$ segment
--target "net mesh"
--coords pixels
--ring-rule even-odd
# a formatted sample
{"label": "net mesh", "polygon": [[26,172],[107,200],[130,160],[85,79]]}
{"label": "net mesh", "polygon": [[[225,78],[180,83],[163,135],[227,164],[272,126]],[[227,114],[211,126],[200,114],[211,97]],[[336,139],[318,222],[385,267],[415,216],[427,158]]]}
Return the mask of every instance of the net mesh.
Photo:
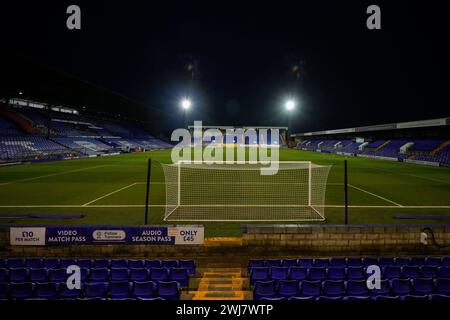
{"label": "net mesh", "polygon": [[194,163],[162,164],[165,177],[166,197],[165,220],[170,221],[323,221],[325,217],[324,207],[325,201],[326,185],[330,166],[317,165],[310,162],[279,162],[277,174],[271,175],[261,175],[261,168],[266,167],[260,164],[216,164]]}

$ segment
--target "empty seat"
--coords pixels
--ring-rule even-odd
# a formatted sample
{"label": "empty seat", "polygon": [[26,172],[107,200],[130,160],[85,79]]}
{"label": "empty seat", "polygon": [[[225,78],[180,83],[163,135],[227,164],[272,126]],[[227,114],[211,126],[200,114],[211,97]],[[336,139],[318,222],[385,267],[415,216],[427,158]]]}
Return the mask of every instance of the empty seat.
{"label": "empty seat", "polygon": [[389,286],[390,288],[389,280],[385,279],[384,280],[380,280],[380,288],[378,289],[375,288],[369,291],[369,294],[372,296],[376,296],[380,295],[385,296],[389,294]]}
{"label": "empty seat", "polygon": [[428,257],[425,259],[425,263],[428,267],[429,266],[439,267],[441,264],[441,258],[433,257]]}
{"label": "empty seat", "polygon": [[347,266],[350,267],[359,267],[363,265],[361,259],[359,258],[348,258],[347,261]]}
{"label": "empty seat", "polygon": [[304,267],[308,268],[313,267],[313,259],[298,259],[298,266],[303,267]]}
{"label": "empty seat", "polygon": [[441,261],[441,266],[445,266],[450,267],[450,257],[443,257]]}
{"label": "empty seat", "polygon": [[381,257],[383,258],[379,258],[379,265],[380,267],[391,266],[395,265],[395,263],[394,258],[387,258]]}
{"label": "empty seat", "polygon": [[0,268],[6,268],[7,266],[7,259],[4,259],[0,258]]}
{"label": "empty seat", "polygon": [[417,278],[412,280],[412,291],[414,295],[426,295],[431,294],[434,290],[434,284],[433,279],[429,278]]}
{"label": "empty seat", "polygon": [[111,260],[110,267],[113,268],[118,268],[116,269],[123,268],[128,268],[128,260],[126,259],[114,259],[116,260]]}
{"label": "empty seat", "polygon": [[83,286],[84,290],[84,294],[86,298],[106,298],[106,296],[107,284],[103,283],[104,282],[100,282],[98,283],[85,283]]}
{"label": "empty seat", "polygon": [[6,282],[0,282],[0,300],[7,299],[9,298],[10,284]]}
{"label": "empty seat", "polygon": [[139,269],[144,268],[145,264],[144,265],[144,260],[128,260],[128,268],[132,269]]}
{"label": "empty seat", "polygon": [[159,296],[165,299],[170,300],[179,300],[180,292],[180,288],[178,282],[172,281],[161,281],[157,282],[156,292],[157,296]]}
{"label": "empty seat", "polygon": [[395,265],[401,267],[408,265],[409,265],[409,260],[408,258],[404,258],[398,257],[400,258],[395,258],[394,261],[395,261]]}
{"label": "empty seat", "polygon": [[137,298],[151,298],[155,297],[155,283],[151,281],[139,282],[141,281],[134,281],[133,284],[132,291],[132,295]]}
{"label": "empty seat", "polygon": [[41,268],[42,264],[42,260],[38,258],[33,258],[31,259],[26,259],[25,263],[25,267],[30,268],[35,268],[33,269]]}
{"label": "empty seat", "polygon": [[281,280],[285,280],[288,278],[288,274],[289,270],[287,267],[271,267],[270,276],[272,280],[277,280],[275,281]]}
{"label": "empty seat", "polygon": [[289,279],[294,280],[306,280],[308,276],[308,268],[302,267],[290,267],[289,270]]}
{"label": "empty seat", "polygon": [[327,259],[314,259],[314,267],[323,267],[325,268],[329,266],[329,260]]}
{"label": "empty seat", "polygon": [[48,270],[44,268],[40,268],[36,269],[30,269],[29,272],[29,280],[33,282],[46,282],[47,280],[48,274]]}
{"label": "empty seat", "polygon": [[189,275],[194,275],[196,271],[196,267],[195,262],[194,260],[179,260],[179,267],[182,268],[186,268]]}
{"label": "empty seat", "polygon": [[43,283],[39,282],[35,284],[35,296],[38,298],[43,298],[49,300],[55,299],[58,298],[59,294],[59,284],[57,283],[49,282],[45,282]]}
{"label": "empty seat", "polygon": [[296,280],[280,280],[278,283],[278,296],[288,298],[297,295],[298,291],[299,282]]}
{"label": "empty seat", "polygon": [[[368,295],[368,291],[367,284],[365,280],[350,280],[348,281],[347,282],[347,295],[352,296],[364,296]],[[388,291],[386,290],[386,295]]]}
{"label": "empty seat", "polygon": [[445,278],[450,278],[450,267],[442,266],[444,267],[439,267],[438,270],[438,277]]}
{"label": "empty seat", "polygon": [[419,267],[417,266],[405,266],[401,268],[402,270],[402,274],[403,278],[416,278],[420,277]]}
{"label": "empty seat", "polygon": [[415,266],[420,266],[425,265],[426,261],[426,259],[422,257],[413,257],[409,259],[408,265]]}
{"label": "empty seat", "polygon": [[367,266],[365,267],[372,265],[379,265],[379,261],[378,258],[374,258],[368,257],[367,258],[363,258],[363,266]]}
{"label": "empty seat", "polygon": [[105,268],[109,268],[110,266],[110,260],[106,259],[95,259],[94,262],[94,268],[100,269]]}
{"label": "empty seat", "polygon": [[71,265],[78,265],[76,259],[61,259],[60,262],[60,268],[66,268]]}
{"label": "empty seat", "polygon": [[340,300],[343,298],[340,296],[320,296],[315,299],[318,301],[335,301]]}
{"label": "empty seat", "polygon": [[344,295],[343,300],[350,301],[361,301],[368,300],[371,298],[368,296],[345,296]]}
{"label": "empty seat", "polygon": [[29,272],[27,268],[11,268],[9,271],[9,277],[11,282],[26,282],[28,278]]}
{"label": "empty seat", "polygon": [[387,266],[382,269],[383,271],[383,276],[385,279],[389,279],[400,278],[402,277],[401,267],[397,266]]}
{"label": "empty seat", "polygon": [[361,280],[366,278],[363,267],[348,267],[347,270],[347,279],[352,280]]}
{"label": "empty seat", "polygon": [[134,269],[130,269],[130,280],[133,281],[139,281],[141,282],[149,280],[149,277],[148,270],[144,268],[132,268]]}
{"label": "empty seat", "polygon": [[297,259],[283,259],[282,262],[282,266],[285,267],[293,267],[297,266]]}
{"label": "empty seat", "polygon": [[253,285],[254,285],[256,281],[267,281],[269,278],[269,268],[265,267],[255,267],[257,268],[252,268],[250,272],[250,284]]}
{"label": "empty seat", "polygon": [[20,268],[24,267],[25,263],[24,264],[24,259],[20,258],[14,258],[12,259],[8,259],[7,262],[7,267],[10,268]]}
{"label": "empty seat", "polygon": [[147,268],[160,268],[161,266],[161,261],[159,260],[145,260],[144,266]]}
{"label": "empty seat", "polygon": [[64,283],[60,283],[59,290],[59,297],[63,299],[73,299],[77,298],[81,296],[82,292],[81,288],[79,289],[71,289],[67,288],[67,286],[66,282],[62,282]]}
{"label": "empty seat", "polygon": [[0,268],[0,282],[5,282],[9,281],[9,270],[5,268]]}
{"label": "empty seat", "polygon": [[169,272],[167,268],[151,268],[150,271],[150,279],[155,282],[160,281],[165,281],[169,280]]}
{"label": "empty seat", "polygon": [[291,297],[287,300],[300,301],[308,301],[315,300],[315,297],[313,296],[294,296],[296,297]]}
{"label": "empty seat", "polygon": [[283,297],[273,297],[271,298],[265,297],[264,297],[259,300],[275,301],[283,301],[286,299]]}
{"label": "empty seat", "polygon": [[53,282],[64,282],[66,281],[68,276],[66,272],[66,269],[61,269],[61,268],[59,269],[50,269],[49,272],[49,280]]}
{"label": "empty seat", "polygon": [[92,268],[90,272],[90,278],[89,278],[91,282],[108,282],[109,280],[109,270],[105,268]]}
{"label": "empty seat", "polygon": [[347,262],[345,258],[331,258],[329,262],[329,266],[332,267],[345,267],[347,266]]}
{"label": "empty seat", "polygon": [[392,296],[378,295],[380,296],[375,296],[374,299],[378,301],[378,300],[381,301],[395,301],[400,300],[400,297],[398,296]]}
{"label": "empty seat", "polygon": [[303,280],[305,281],[301,281],[299,287],[299,291],[301,296],[309,296],[316,297],[320,295],[321,293],[321,280],[313,281]]}
{"label": "empty seat", "polygon": [[118,299],[129,298],[130,296],[131,283],[127,281],[111,281],[109,285],[109,296],[114,299]]}
{"label": "empty seat", "polygon": [[395,296],[403,296],[411,293],[411,281],[408,279],[395,279],[391,280],[391,294]]}
{"label": "empty seat", "polygon": [[21,283],[11,283],[10,286],[10,294],[11,298],[21,300],[34,297],[33,296],[34,286],[34,284],[30,282],[25,282]]}
{"label": "empty seat", "polygon": [[276,297],[275,282],[276,281],[257,281],[255,284],[254,294],[253,296],[254,300],[259,300],[264,297],[269,298],[271,298]]}
{"label": "empty seat", "polygon": [[277,267],[281,266],[281,260],[279,259],[269,259],[267,260],[266,261],[265,266],[270,268],[273,267]]}
{"label": "empty seat", "polygon": [[332,280],[344,280],[346,276],[345,268],[343,267],[329,267],[327,270],[327,279]]}
{"label": "empty seat", "polygon": [[332,297],[340,297],[344,295],[345,293],[345,286],[344,281],[338,280],[327,280],[323,282],[323,293],[325,296]]}
{"label": "empty seat", "polygon": [[169,271],[169,278],[171,281],[175,281],[179,283],[181,287],[188,287],[188,270],[185,268],[171,268]]}
{"label": "empty seat", "polygon": [[420,276],[426,278],[436,278],[438,275],[438,267],[430,266],[424,266],[420,267]]}
{"label": "empty seat", "polygon": [[47,258],[42,260],[42,267],[44,268],[51,269],[55,269],[59,268],[60,261],[58,260],[60,259],[49,259]]}
{"label": "empty seat", "polygon": [[177,268],[178,266],[178,261],[176,260],[165,260],[161,261],[161,266],[165,268]]}
{"label": "empty seat", "polygon": [[425,295],[420,296],[416,295],[407,295],[403,297],[403,300],[408,301],[428,301],[430,299],[429,296]]}
{"label": "empty seat", "polygon": [[126,268],[112,268],[110,272],[110,277],[111,281],[127,281],[129,276],[129,270]]}
{"label": "empty seat", "polygon": [[317,280],[325,280],[326,278],[326,268],[324,267],[312,267],[314,268],[310,268],[309,271],[308,280],[314,281]]}
{"label": "empty seat", "polygon": [[248,262],[248,269],[250,269],[256,267],[264,267],[265,265],[265,260],[259,259],[250,259]]}
{"label": "empty seat", "polygon": [[448,278],[437,278],[435,281],[435,283],[436,293],[446,295],[450,295],[450,279]]}
{"label": "empty seat", "polygon": [[94,260],[90,259],[79,259],[77,263],[77,265],[81,268],[87,268],[89,269],[94,267]]}

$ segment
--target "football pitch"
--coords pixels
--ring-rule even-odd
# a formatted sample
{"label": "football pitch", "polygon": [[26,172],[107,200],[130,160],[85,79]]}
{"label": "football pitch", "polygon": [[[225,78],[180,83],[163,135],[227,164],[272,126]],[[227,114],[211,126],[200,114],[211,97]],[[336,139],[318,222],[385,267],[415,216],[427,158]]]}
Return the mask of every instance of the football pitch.
{"label": "football pitch", "polygon": [[[107,225],[144,225],[144,220],[147,165],[148,157],[153,159],[149,213],[149,225],[176,224],[163,221],[165,201],[164,175],[158,163],[170,163],[170,150],[128,154],[109,157],[103,157],[5,167],[0,168],[0,224],[7,225],[19,224],[60,225],[88,224]],[[344,224],[344,160],[348,159],[348,180],[349,224],[432,223],[446,222],[446,220],[435,220],[422,216],[450,216],[450,168],[434,167],[364,158],[348,157],[332,154],[319,153],[288,149],[280,149],[280,161],[310,161],[314,163],[332,165],[327,186],[325,211],[326,221],[315,223]],[[206,236],[238,236],[241,232],[241,222],[204,222]],[[84,214],[82,219],[10,218],[10,214]],[[414,215],[421,219],[397,219],[406,215]]]}

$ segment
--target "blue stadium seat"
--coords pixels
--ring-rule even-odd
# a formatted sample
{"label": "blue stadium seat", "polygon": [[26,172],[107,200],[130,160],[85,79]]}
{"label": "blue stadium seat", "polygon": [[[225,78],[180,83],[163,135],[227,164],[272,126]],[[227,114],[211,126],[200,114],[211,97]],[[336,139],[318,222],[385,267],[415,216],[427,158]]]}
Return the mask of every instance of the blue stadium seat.
{"label": "blue stadium seat", "polygon": [[138,297],[137,300],[146,301],[162,301],[167,300],[161,297],[157,297],[149,298]]}
{"label": "blue stadium seat", "polygon": [[313,296],[294,296],[296,297],[291,297],[287,300],[298,301],[310,301],[315,300],[315,297]]}
{"label": "blue stadium seat", "polygon": [[448,278],[438,278],[434,280],[435,284],[436,292],[437,294],[450,295],[450,279]]}
{"label": "blue stadium seat", "polygon": [[89,269],[94,267],[94,260],[90,259],[78,259],[77,264],[80,268],[87,268]]}
{"label": "blue stadium seat", "polygon": [[109,284],[109,296],[114,299],[118,299],[129,298],[130,296],[131,285],[132,284],[127,281],[111,281]]}
{"label": "blue stadium seat", "polygon": [[24,282],[20,283],[11,283],[10,286],[10,294],[11,298],[15,299],[24,300],[22,299],[32,298],[34,293],[34,284],[30,282]]}
{"label": "blue stadium seat", "polygon": [[347,279],[352,280],[361,280],[366,279],[366,276],[363,267],[348,267],[347,270]]}
{"label": "blue stadium seat", "polygon": [[390,266],[394,266],[395,264],[394,258],[390,258],[382,257],[378,259],[379,261],[379,266],[381,267]]}
{"label": "blue stadium seat", "polygon": [[328,297],[341,297],[345,295],[345,286],[344,281],[338,280],[327,280],[322,283],[323,290],[323,294]]}
{"label": "blue stadium seat", "polygon": [[252,286],[254,285],[256,281],[267,281],[269,278],[269,268],[265,267],[255,267],[257,268],[252,268],[250,272],[250,283]]}
{"label": "blue stadium seat", "polygon": [[402,276],[401,267],[397,266],[387,266],[382,269],[382,273],[384,278],[387,279],[401,278]]}
{"label": "blue stadium seat", "polygon": [[426,259],[422,257],[413,257],[409,259],[408,265],[415,266],[421,266],[426,264]]}
{"label": "blue stadium seat", "polygon": [[110,266],[110,260],[106,259],[95,259],[94,262],[94,268],[98,269],[109,268]]}
{"label": "blue stadium seat", "polygon": [[278,283],[278,296],[287,298],[292,297],[297,295],[298,293],[299,282],[296,280],[280,280]]}
{"label": "blue stadium seat", "polygon": [[329,267],[327,270],[327,279],[330,280],[344,280],[346,276],[345,267]]}
{"label": "blue stadium seat", "polygon": [[110,273],[110,277],[111,281],[128,281],[129,274],[129,270],[126,268],[111,268]]}
{"label": "blue stadium seat", "polygon": [[380,296],[375,296],[374,299],[378,301],[396,301],[400,300],[400,297],[398,296],[390,296],[378,295]]}
{"label": "blue stadium seat", "polygon": [[298,281],[302,280],[306,280],[308,277],[308,268],[302,267],[290,267],[289,270],[289,279],[294,280],[298,280]]}
{"label": "blue stadium seat", "polygon": [[83,286],[85,298],[106,298],[106,292],[108,288],[108,285],[103,282],[98,282],[100,283],[85,283]]}
{"label": "blue stadium seat", "polygon": [[402,272],[402,277],[405,278],[411,278],[411,279],[420,277],[420,273],[419,268],[418,266],[405,266],[401,268]]}
{"label": "blue stadium seat", "polygon": [[309,269],[308,281],[309,280],[313,281],[318,280],[325,280],[326,278],[326,268],[324,267],[313,267]]}
{"label": "blue stadium seat", "polygon": [[156,292],[157,296],[159,296],[167,300],[179,300],[180,296],[180,288],[178,282],[172,281],[158,281],[157,283]]}
{"label": "blue stadium seat", "polygon": [[438,277],[445,278],[450,278],[450,267],[442,266],[444,267],[439,267],[438,270]]}
{"label": "blue stadium seat", "polygon": [[60,283],[59,290],[59,297],[63,298],[61,299],[66,299],[71,300],[75,299],[81,296],[82,294],[82,289],[68,289],[65,281],[64,283]]}
{"label": "blue stadium seat", "polygon": [[347,266],[350,267],[359,267],[363,266],[362,262],[360,258],[348,258],[347,261]]}
{"label": "blue stadium seat", "polygon": [[438,275],[438,267],[430,266],[424,266],[420,267],[420,276],[426,278],[436,278]]}
{"label": "blue stadium seat", "polygon": [[144,268],[145,264],[144,265],[144,260],[129,260],[128,263],[128,268],[133,269],[139,269]]}
{"label": "blue stadium seat", "polygon": [[[367,284],[365,280],[349,280],[346,285],[347,289],[347,295],[352,296],[367,296],[369,292],[368,291]],[[384,292],[387,293],[388,291]]]}
{"label": "blue stadium seat", "polygon": [[67,280],[68,276],[66,272],[66,269],[62,269],[60,268],[58,269],[50,269],[49,272],[49,280],[52,282],[64,282]]}
{"label": "blue stadium seat", "polygon": [[439,301],[443,300],[450,301],[450,295],[435,294],[431,294],[433,295],[430,295],[431,300],[434,301]]}
{"label": "blue stadium seat", "polygon": [[178,266],[178,261],[176,260],[162,260],[161,262],[161,266],[164,268],[178,268],[179,264]]}
{"label": "blue stadium seat", "polygon": [[323,268],[321,267],[325,268],[329,266],[329,260],[327,259],[314,259],[314,267]]}
{"label": "blue stadium seat", "polygon": [[450,257],[443,257],[441,261],[441,266],[443,266],[450,267]]}
{"label": "blue stadium seat", "polygon": [[368,296],[345,296],[344,295],[343,300],[348,301],[363,301],[370,300],[370,297]]}
{"label": "blue stadium seat", "polygon": [[305,281],[301,281],[299,287],[299,291],[301,296],[310,296],[315,297],[320,296],[321,292],[321,280],[313,281],[303,280]]}
{"label": "blue stadium seat", "polygon": [[0,282],[5,282],[9,281],[9,270],[5,268],[0,268]]}
{"label": "blue stadium seat", "polygon": [[22,282],[26,282],[28,278],[29,274],[29,270],[26,268],[10,268],[9,273],[9,277],[11,282],[18,282],[18,283]]}
{"label": "blue stadium seat", "polygon": [[116,269],[123,268],[128,268],[128,260],[126,259],[113,259],[115,260],[111,260],[110,267],[113,268],[118,268]]}
{"label": "blue stadium seat", "polygon": [[0,268],[6,268],[7,266],[7,259],[4,259],[0,258]]}
{"label": "blue stadium seat", "polygon": [[260,267],[264,267],[265,265],[265,260],[259,259],[250,259],[248,262],[248,269],[250,270],[251,268]]}
{"label": "blue stadium seat", "polygon": [[194,275],[196,272],[196,268],[195,261],[193,260],[179,260],[179,267],[182,268],[186,268],[188,272],[188,275]]}
{"label": "blue stadium seat", "polygon": [[90,276],[90,270],[92,269],[84,268],[80,268],[80,279],[82,283],[87,282]]}
{"label": "blue stadium seat", "polygon": [[60,268],[66,268],[71,265],[78,265],[77,263],[77,259],[61,259],[60,262]]}
{"label": "blue stadium seat", "polygon": [[297,266],[297,259],[283,259],[282,262],[282,266],[285,267],[293,267]]}
{"label": "blue stadium seat", "polygon": [[347,266],[347,262],[345,258],[331,258],[329,262],[329,266],[332,267],[345,267]]}
{"label": "blue stadium seat", "polygon": [[6,282],[0,282],[0,300],[5,300],[9,298],[10,284]]}
{"label": "blue stadium seat", "polygon": [[29,272],[29,281],[34,282],[46,282],[48,277],[48,270],[44,268],[39,268],[37,269],[30,269]]}
{"label": "blue stadium seat", "polygon": [[172,268],[170,269],[169,270],[169,278],[171,281],[175,281],[179,283],[181,287],[188,287],[188,280],[189,282],[188,274],[188,270],[185,268]]}
{"label": "blue stadium seat", "polygon": [[43,298],[48,300],[52,300],[58,298],[59,292],[59,285],[58,283],[48,282],[39,282],[35,284],[35,297],[39,298]]}
{"label": "blue stadium seat", "polygon": [[391,282],[391,295],[398,296],[403,296],[407,295],[411,293],[411,281],[408,279],[392,279]]}
{"label": "blue stadium seat", "polygon": [[340,296],[320,296],[315,299],[318,301],[335,301],[342,300],[342,297]]}
{"label": "blue stadium seat", "polygon": [[144,264],[146,268],[160,268],[161,266],[162,265],[160,260],[145,260],[145,263]]}
{"label": "blue stadium seat", "polygon": [[269,268],[274,267],[280,267],[281,265],[281,260],[279,259],[267,259],[265,263],[265,266]]}
{"label": "blue stadium seat", "polygon": [[42,264],[42,260],[38,258],[30,258],[25,260],[25,267],[30,268],[36,269],[41,268]]}
{"label": "blue stadium seat", "polygon": [[298,259],[298,266],[302,267],[309,268],[313,267],[314,262],[313,259]]}
{"label": "blue stadium seat", "polygon": [[151,281],[147,281],[143,282],[135,281],[134,283],[133,281],[132,291],[132,295],[137,298],[146,298],[144,299],[150,298],[154,298],[155,296],[155,283]]}
{"label": "blue stadium seat", "polygon": [[380,289],[373,289],[369,291],[369,294],[372,296],[376,296],[380,295],[383,296],[387,296],[389,293],[390,287],[389,280],[385,279],[380,281]]}
{"label": "blue stadium seat", "polygon": [[409,265],[409,259],[407,258],[403,258],[399,257],[394,259],[396,267],[397,266],[402,267],[408,265]]}
{"label": "blue stadium seat", "polygon": [[286,280],[288,277],[289,272],[289,268],[285,267],[271,267],[270,270],[270,275],[271,279],[276,281],[281,280]]}
{"label": "blue stadium seat", "polygon": [[108,282],[109,280],[109,276],[110,272],[109,269],[105,268],[94,268],[90,270],[90,276],[89,278],[91,282]]}
{"label": "blue stadium seat", "polygon": [[142,268],[133,268],[131,269],[130,270],[130,280],[133,281],[141,281],[139,282],[147,281],[149,280],[149,276],[148,269]]}
{"label": "blue stadium seat", "polygon": [[7,262],[7,267],[11,269],[12,268],[20,268],[24,267],[25,263],[24,264],[24,259],[20,258],[15,258],[11,259],[8,259]]}
{"label": "blue stadium seat", "polygon": [[151,268],[150,271],[150,279],[155,282],[160,281],[168,281],[169,279],[169,270],[166,268]]}
{"label": "blue stadium seat", "polygon": [[379,260],[380,259],[376,258],[366,257],[368,258],[363,258],[363,266],[368,267],[366,266],[375,265],[379,265]]}
{"label": "blue stadium seat", "polygon": [[46,258],[48,259],[43,259],[42,263],[42,267],[44,268],[51,269],[58,269],[60,264],[60,261],[61,260],[52,258],[53,259]]}
{"label": "blue stadium seat", "polygon": [[415,278],[417,279],[412,279],[412,291],[414,295],[427,295],[431,294],[434,290],[434,284],[433,279],[429,278]]}
{"label": "blue stadium seat", "polygon": [[267,297],[264,297],[259,300],[272,301],[282,301],[287,300],[283,297],[275,297],[271,298]]}
{"label": "blue stadium seat", "polygon": [[441,265],[441,260],[443,259],[436,257],[427,257],[425,260],[425,265],[429,266],[440,267]]}
{"label": "blue stadium seat", "polygon": [[402,300],[409,301],[426,301],[430,300],[429,296],[425,295],[420,296],[418,295],[405,295],[402,299]]}
{"label": "blue stadium seat", "polygon": [[255,283],[255,287],[253,296],[254,300],[260,300],[264,297],[268,298],[272,298],[276,297],[275,282],[276,281],[258,281]]}

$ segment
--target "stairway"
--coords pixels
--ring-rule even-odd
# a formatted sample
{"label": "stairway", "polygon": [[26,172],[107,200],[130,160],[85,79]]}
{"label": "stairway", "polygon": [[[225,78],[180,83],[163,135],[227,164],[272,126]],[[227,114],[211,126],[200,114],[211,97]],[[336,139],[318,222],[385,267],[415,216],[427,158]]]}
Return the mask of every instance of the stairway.
{"label": "stairway", "polygon": [[238,300],[251,299],[251,292],[243,289],[248,282],[247,278],[242,277],[243,272],[242,268],[223,268],[215,267],[213,268],[207,268],[199,282],[197,291],[194,292],[193,300]]}
{"label": "stairway", "polygon": [[440,146],[433,150],[430,154],[431,156],[435,156],[441,151],[449,145],[450,145],[450,140],[446,140],[448,141],[443,142]]}
{"label": "stairway", "polygon": [[376,152],[378,151],[392,141],[390,140],[388,140],[386,141],[375,149],[374,151]]}

